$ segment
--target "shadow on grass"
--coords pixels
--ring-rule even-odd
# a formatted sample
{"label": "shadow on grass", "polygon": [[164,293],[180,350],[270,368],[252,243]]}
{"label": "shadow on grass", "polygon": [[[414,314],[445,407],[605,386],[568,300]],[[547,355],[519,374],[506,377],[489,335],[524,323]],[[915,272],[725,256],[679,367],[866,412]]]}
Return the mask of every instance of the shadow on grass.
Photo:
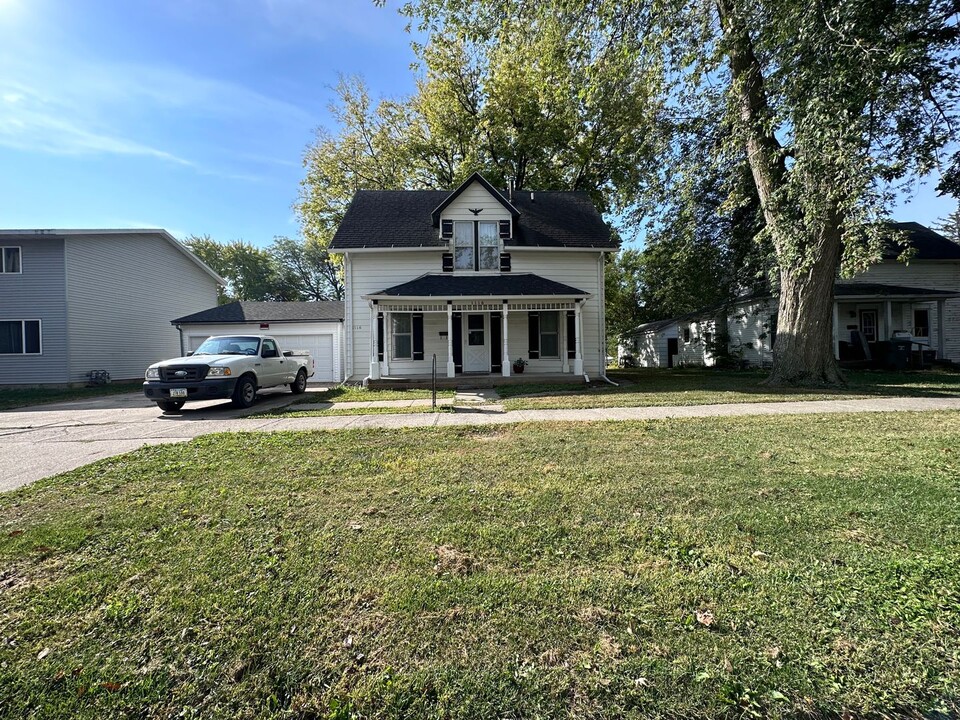
{"label": "shadow on grass", "polygon": [[900,373],[892,372],[856,370],[846,372],[847,385],[843,387],[826,386],[786,387],[763,385],[769,373],[760,370],[742,371],[719,370],[707,368],[683,369],[645,369],[611,372],[609,378],[620,385],[615,386],[600,382],[574,389],[567,385],[544,384],[527,384],[501,387],[497,390],[502,398],[541,396],[622,396],[695,393],[737,394],[773,397],[838,396],[900,397],[960,397],[960,372],[945,370],[913,371]]}

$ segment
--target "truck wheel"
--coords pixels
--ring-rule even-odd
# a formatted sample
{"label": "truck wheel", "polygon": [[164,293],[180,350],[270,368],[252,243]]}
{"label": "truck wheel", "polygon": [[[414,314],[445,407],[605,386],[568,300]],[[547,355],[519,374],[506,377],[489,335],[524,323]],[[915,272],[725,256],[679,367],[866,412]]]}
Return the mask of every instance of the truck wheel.
{"label": "truck wheel", "polygon": [[184,403],[183,401],[162,400],[157,402],[159,408],[165,413],[171,413],[179,411],[183,407]]}
{"label": "truck wheel", "polygon": [[298,373],[294,382],[290,384],[290,389],[293,394],[301,394],[305,392],[307,384],[307,378],[305,370],[300,370]]}
{"label": "truck wheel", "polygon": [[255,403],[257,386],[251,377],[241,377],[237,383],[231,401],[235,407],[244,408],[249,408]]}

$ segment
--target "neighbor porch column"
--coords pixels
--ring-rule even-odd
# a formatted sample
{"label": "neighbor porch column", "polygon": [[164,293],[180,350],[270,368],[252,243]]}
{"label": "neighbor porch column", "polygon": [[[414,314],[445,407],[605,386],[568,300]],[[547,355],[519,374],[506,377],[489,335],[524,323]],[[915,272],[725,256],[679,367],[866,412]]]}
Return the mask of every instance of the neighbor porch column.
{"label": "neighbor porch column", "polygon": [[448,357],[447,366],[447,377],[451,378],[455,377],[455,365],[453,353],[453,320],[452,301],[447,301],[447,353]]}
{"label": "neighbor porch column", "polygon": [[502,314],[502,335],[503,345],[501,362],[502,368],[502,377],[508,377],[511,375],[511,363],[508,345],[508,316],[509,310],[508,305],[508,301],[504,299]]}
{"label": "neighbor porch column", "polygon": [[575,301],[575,350],[574,375],[584,375],[582,351],[582,325],[581,300]]}
{"label": "neighbor porch column", "polygon": [[884,303],[886,330],[886,338],[889,339],[893,337],[893,322],[892,301],[888,299]]}
{"label": "neighbor porch column", "polygon": [[945,359],[945,300],[937,300],[937,360]]}
{"label": "neighbor porch column", "polygon": [[369,301],[370,319],[370,348],[371,352],[369,377],[375,380],[380,379],[380,367],[378,357],[379,352],[378,343],[378,322],[377,313],[378,309],[375,301]]}
{"label": "neighbor porch column", "polygon": [[840,331],[839,308],[839,303],[834,300],[833,307],[833,334],[834,354],[836,359],[839,360],[840,352]]}

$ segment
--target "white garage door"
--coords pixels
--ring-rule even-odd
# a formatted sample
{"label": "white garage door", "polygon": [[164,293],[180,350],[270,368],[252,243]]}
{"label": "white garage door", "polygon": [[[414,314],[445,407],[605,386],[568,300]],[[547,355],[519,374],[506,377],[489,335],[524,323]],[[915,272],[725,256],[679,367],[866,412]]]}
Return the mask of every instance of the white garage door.
{"label": "white garage door", "polygon": [[330,382],[335,381],[334,370],[334,349],[333,336],[329,334],[303,335],[288,335],[274,334],[283,350],[305,350],[310,352],[316,363],[315,374],[309,381],[313,382]]}

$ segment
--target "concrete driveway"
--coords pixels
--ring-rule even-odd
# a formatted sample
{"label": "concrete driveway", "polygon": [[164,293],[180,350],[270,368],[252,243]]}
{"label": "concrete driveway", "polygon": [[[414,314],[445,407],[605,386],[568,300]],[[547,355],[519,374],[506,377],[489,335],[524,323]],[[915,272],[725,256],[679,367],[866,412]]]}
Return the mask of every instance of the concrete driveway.
{"label": "concrete driveway", "polygon": [[[291,404],[297,398],[285,389],[263,390],[253,408],[245,410],[233,408],[229,401],[214,400],[189,404],[178,414],[165,415],[141,394],[125,394],[60,403],[53,403],[0,412],[0,492],[107,457],[131,451],[144,445],[185,441],[202,434],[218,432],[224,422]],[[260,423],[249,419],[250,430],[256,430]],[[316,392],[326,388],[308,385],[308,392]]]}

